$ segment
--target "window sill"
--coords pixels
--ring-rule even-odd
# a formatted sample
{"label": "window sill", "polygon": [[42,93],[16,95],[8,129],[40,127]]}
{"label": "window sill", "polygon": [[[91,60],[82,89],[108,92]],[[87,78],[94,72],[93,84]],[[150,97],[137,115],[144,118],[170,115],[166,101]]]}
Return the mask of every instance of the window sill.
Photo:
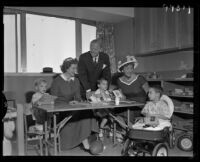
{"label": "window sill", "polygon": [[57,73],[4,73],[4,76],[53,76],[59,74]]}

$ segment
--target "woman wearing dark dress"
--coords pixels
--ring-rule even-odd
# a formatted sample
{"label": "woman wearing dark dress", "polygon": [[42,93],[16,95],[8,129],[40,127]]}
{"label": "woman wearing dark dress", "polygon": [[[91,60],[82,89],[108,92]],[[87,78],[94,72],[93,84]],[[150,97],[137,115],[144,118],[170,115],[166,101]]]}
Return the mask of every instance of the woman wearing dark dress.
{"label": "woman wearing dark dress", "polygon": [[[119,62],[118,65],[118,71],[123,73],[123,75],[117,79],[117,85],[118,87],[126,97],[127,100],[137,101],[138,102],[145,103],[147,99],[147,94],[149,87],[148,83],[144,77],[135,73],[134,70],[138,65],[138,63],[134,56],[127,56],[124,60]],[[134,121],[134,118],[137,116],[140,111],[134,110],[136,111],[132,110],[130,112],[130,120],[133,124]],[[120,115],[125,116],[125,120],[127,115],[126,110],[119,110]]]}
{"label": "woman wearing dark dress", "polygon": [[[59,118],[63,118],[72,113],[72,117],[69,121],[62,129],[60,133],[61,141],[61,150],[64,150],[73,148],[77,146],[82,143],[85,149],[89,151],[89,145],[88,138],[93,130],[95,132],[99,132],[98,124],[96,120],[93,116],[93,115],[92,111],[85,110],[83,111],[75,111],[64,113],[60,113]],[[51,94],[56,96],[59,97],[55,100],[55,104],[66,103],[70,103],[72,104],[77,102],[81,100],[80,93],[80,85],[79,81],[76,77],[75,79],[75,74],[77,71],[77,60],[70,58],[66,58],[68,59],[65,59],[61,67],[61,69],[63,73],[55,78],[53,81],[51,88]]]}

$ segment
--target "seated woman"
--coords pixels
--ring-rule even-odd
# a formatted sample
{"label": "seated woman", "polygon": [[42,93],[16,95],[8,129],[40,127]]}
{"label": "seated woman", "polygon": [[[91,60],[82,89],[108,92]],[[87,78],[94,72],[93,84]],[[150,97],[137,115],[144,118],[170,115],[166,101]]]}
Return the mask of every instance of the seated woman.
{"label": "seated woman", "polygon": [[[141,103],[145,103],[147,99],[147,94],[149,87],[148,83],[144,77],[135,73],[134,70],[138,65],[138,63],[134,56],[126,56],[126,57],[123,61],[119,61],[118,66],[118,71],[121,72],[122,72],[122,76],[118,78],[117,83],[117,88],[121,90],[121,91],[125,96],[127,100],[129,100],[136,101]],[[139,116],[140,112],[140,110],[138,109],[139,111],[135,110],[131,110],[130,113],[130,122],[134,123],[135,117]],[[116,110],[116,113],[121,116],[126,120],[127,118],[127,114],[126,109],[122,109],[120,110]]]}
{"label": "seated woman", "polygon": [[174,106],[172,100],[168,97],[169,96],[163,95],[163,90],[161,86],[157,85],[150,87],[148,95],[150,101],[146,103],[141,113],[145,116],[145,117],[131,127],[134,128],[138,128],[142,125],[141,124],[146,127],[154,127],[154,128],[158,126],[161,127],[163,126],[164,127],[166,126],[171,127],[170,119],[172,115],[174,110]]}
{"label": "seated woman", "polygon": [[[98,124],[96,120],[93,116],[93,115],[92,111],[88,110],[83,110],[85,111],[76,111],[64,113],[61,113],[59,117],[66,117],[66,115],[68,115],[72,113],[72,117],[69,121],[62,129],[60,134],[61,140],[61,150],[64,150],[73,148],[77,146],[82,143],[85,149],[89,151],[89,145],[88,138],[93,130],[94,132],[98,133],[99,131]],[[72,104],[77,102],[81,100],[80,93],[80,85],[79,81],[76,77],[75,79],[75,74],[77,71],[77,63],[78,63],[76,59],[69,58],[65,59],[61,67],[62,74],[56,77],[53,81],[51,88],[51,94],[58,97],[55,101],[55,104],[68,103]]]}

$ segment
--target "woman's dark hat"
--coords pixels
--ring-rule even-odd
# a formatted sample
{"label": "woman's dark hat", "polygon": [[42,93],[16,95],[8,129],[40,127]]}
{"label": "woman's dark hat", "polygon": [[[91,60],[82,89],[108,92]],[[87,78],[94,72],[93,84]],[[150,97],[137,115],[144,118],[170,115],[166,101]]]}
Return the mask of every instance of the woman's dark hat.
{"label": "woman's dark hat", "polygon": [[134,63],[134,69],[138,66],[138,62],[134,56],[126,56],[122,61],[118,61],[118,72],[121,72],[124,66],[130,63]]}

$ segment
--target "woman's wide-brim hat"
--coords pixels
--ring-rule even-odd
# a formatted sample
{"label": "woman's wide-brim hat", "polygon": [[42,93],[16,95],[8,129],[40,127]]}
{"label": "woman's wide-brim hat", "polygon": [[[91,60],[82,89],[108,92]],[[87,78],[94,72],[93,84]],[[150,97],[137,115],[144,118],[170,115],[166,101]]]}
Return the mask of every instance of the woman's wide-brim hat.
{"label": "woman's wide-brim hat", "polygon": [[128,64],[130,63],[134,63],[134,69],[138,66],[138,62],[134,56],[126,56],[122,61],[118,61],[118,72],[122,72],[123,67]]}

